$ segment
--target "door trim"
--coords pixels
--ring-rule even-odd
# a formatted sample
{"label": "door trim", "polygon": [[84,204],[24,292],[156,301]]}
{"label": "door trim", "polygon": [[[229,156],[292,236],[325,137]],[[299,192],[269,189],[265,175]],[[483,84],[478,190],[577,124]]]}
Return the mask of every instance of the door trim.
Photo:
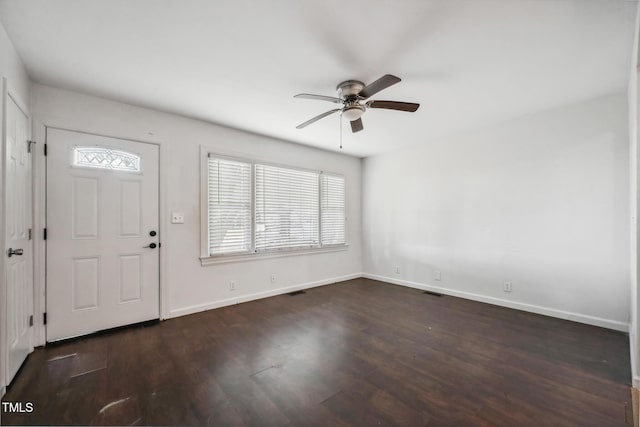
{"label": "door trim", "polygon": [[[0,103],[0,111],[2,130],[0,137],[0,218],[6,218],[6,181],[4,181],[6,160],[7,116],[7,109],[10,98],[27,118],[27,127],[28,139],[32,139],[32,115],[27,105],[5,76],[1,76],[0,83],[1,96]],[[5,261],[4,252],[0,257],[0,330],[0,396],[3,396],[8,385],[8,359],[7,326],[8,322],[7,315],[7,286],[5,272]],[[35,289],[35,270],[32,253],[32,294],[30,312],[34,313]],[[34,155],[31,159],[32,189],[32,217],[36,217],[33,203],[34,185]],[[3,252],[6,246],[6,238],[3,223],[0,227],[0,247]],[[30,334],[29,353],[34,350],[35,327]]]}
{"label": "door trim", "polygon": [[46,140],[46,128],[34,117],[32,131],[32,138],[36,143],[32,148],[33,187],[34,204],[33,226],[34,300],[34,346],[41,346],[45,344],[46,334],[43,315],[46,310],[46,289],[44,285],[46,278],[46,247],[44,239],[44,229],[46,225],[46,162],[44,154],[44,144]]}
{"label": "door trim", "polygon": [[[7,327],[7,289],[5,277],[5,260],[4,256],[0,256],[0,353],[0,384],[2,387],[2,395],[4,395],[6,388],[6,384],[8,357],[8,346],[6,333]],[[7,93],[7,79],[2,76],[0,89],[2,92],[0,102],[1,127],[0,144],[0,217],[5,219],[5,179],[4,181],[5,155],[6,125]],[[0,248],[5,249],[6,243],[4,233],[4,226],[0,226]]]}
{"label": "door trim", "polygon": [[[41,137],[46,145],[48,129],[72,132],[133,142],[154,145],[158,147],[158,227],[163,245],[159,253],[159,321],[169,318],[168,309],[168,292],[166,282],[166,262],[169,258],[167,254],[170,249],[166,243],[167,239],[166,233],[169,227],[165,225],[169,219],[165,208],[166,198],[164,194],[164,185],[162,171],[167,157],[164,153],[164,148],[162,142],[145,140],[89,131],[85,130],[43,123],[36,120],[37,131],[33,132]],[[34,240],[34,252],[45,253],[35,272],[34,283],[34,292],[40,296],[40,313],[46,313],[46,291],[47,287],[46,270],[46,253],[47,243],[43,238],[42,230],[47,224],[46,218],[47,176],[46,172],[47,162],[43,149],[38,148],[39,157],[43,159],[39,165],[38,183],[33,185],[40,188],[39,201],[40,212],[36,212],[34,217],[41,219],[40,227],[40,233],[36,233],[38,238]],[[46,327],[43,323],[42,315],[37,322],[39,327],[37,345],[46,345]]]}

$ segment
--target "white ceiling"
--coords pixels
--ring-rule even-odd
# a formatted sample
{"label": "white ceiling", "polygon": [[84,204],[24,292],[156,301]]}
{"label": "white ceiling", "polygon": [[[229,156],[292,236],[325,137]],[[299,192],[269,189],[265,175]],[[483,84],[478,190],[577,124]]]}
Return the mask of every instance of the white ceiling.
{"label": "white ceiling", "polygon": [[39,83],[85,92],[331,150],[338,150],[339,115],[331,116],[300,131],[294,126],[316,115],[334,108],[332,103],[292,98],[295,93],[305,92],[335,96],[335,85],[345,79],[358,79],[368,83],[389,72],[404,80],[372,98],[422,103],[416,114],[372,109],[363,116],[365,131],[352,135],[345,120],[344,153],[366,156],[482,125],[607,94],[626,91],[637,2],[618,0],[385,0],[264,0],[0,0],[0,18],[33,80]]}

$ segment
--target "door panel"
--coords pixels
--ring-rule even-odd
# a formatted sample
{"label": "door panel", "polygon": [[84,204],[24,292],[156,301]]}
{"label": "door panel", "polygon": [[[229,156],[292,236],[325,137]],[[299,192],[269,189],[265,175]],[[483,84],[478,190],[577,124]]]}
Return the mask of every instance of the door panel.
{"label": "door panel", "polygon": [[148,248],[150,243],[158,244],[160,235],[150,236],[151,231],[158,231],[158,149],[156,145],[56,129],[47,129],[47,340],[51,341],[85,334],[133,323],[159,318],[159,248]]}
{"label": "door panel", "polygon": [[[28,118],[9,95],[7,102],[6,167],[6,216],[4,225],[6,232],[6,246],[3,251],[6,260],[7,310],[8,369],[7,382],[11,381],[31,350],[31,335],[32,329],[29,324],[29,317],[32,313],[32,247],[29,234],[32,216],[31,157],[28,151]],[[17,254],[8,257],[8,249],[17,250]]]}
{"label": "door panel", "polygon": [[98,308],[99,300],[98,296],[99,264],[99,257],[91,257],[89,258],[76,258],[71,260],[72,272],[71,271],[72,301],[72,311]]}
{"label": "door panel", "polygon": [[119,278],[120,286],[120,303],[128,302],[139,301],[142,295],[142,261],[140,255],[120,255],[120,274]]}
{"label": "door panel", "polygon": [[142,233],[142,208],[141,204],[142,200],[142,187],[139,181],[120,180],[120,186],[119,209],[119,235],[121,238],[136,237],[141,237]]}
{"label": "door panel", "polygon": [[98,177],[84,177],[76,176],[72,178],[72,194],[71,198],[72,204],[72,214],[71,218],[72,236],[73,239],[98,239]]}

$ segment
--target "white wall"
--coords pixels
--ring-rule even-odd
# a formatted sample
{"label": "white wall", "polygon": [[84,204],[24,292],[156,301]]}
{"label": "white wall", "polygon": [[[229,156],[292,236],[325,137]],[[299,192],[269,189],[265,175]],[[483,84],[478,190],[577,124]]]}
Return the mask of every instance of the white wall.
{"label": "white wall", "polygon": [[13,93],[18,96],[20,103],[29,104],[30,88],[30,80],[28,75],[4,28],[0,22],[0,76],[8,78],[10,88]]}
{"label": "white wall", "polygon": [[[1,79],[6,78],[8,89],[12,96],[16,97],[20,104],[29,108],[30,98],[30,81],[25,69],[7,34],[1,23],[0,25],[0,97],[1,99],[2,84]],[[6,306],[6,288],[4,269],[4,256],[0,257],[0,396],[4,395],[5,388],[6,358],[6,342],[4,321],[6,323],[5,314],[7,313]],[[4,175],[4,144],[0,142],[0,183],[0,188],[3,188],[2,178]],[[0,119],[0,141],[4,141],[4,123]],[[2,235],[2,231],[3,227],[0,227],[0,249],[4,250],[4,239]],[[3,213],[4,209],[2,205],[4,199],[0,194],[0,218],[4,217]],[[2,117],[4,105],[0,101],[0,117]]]}
{"label": "white wall", "polygon": [[[33,115],[45,125],[106,135],[159,143],[161,147],[161,272],[165,295],[163,309],[166,316],[170,317],[281,292],[290,287],[300,286],[304,287],[359,276],[361,271],[361,232],[360,223],[361,163],[360,159],[231,129],[204,122],[40,85],[33,85]],[[252,260],[204,267],[200,265],[200,145],[207,145],[226,153],[231,152],[249,157],[257,156],[275,162],[340,173],[346,175],[347,191],[347,232],[349,247],[344,251],[287,257]],[[169,214],[173,211],[185,212],[185,224],[169,224]],[[229,291],[230,280],[236,281],[236,291]],[[270,283],[270,274],[275,274],[278,280],[274,285]],[[211,102],[221,102],[212,97]]]}
{"label": "white wall", "polygon": [[629,97],[629,157],[630,173],[629,177],[630,213],[630,268],[630,324],[629,331],[631,358],[631,369],[635,387],[639,387],[638,369],[640,353],[638,351],[638,282],[638,241],[639,237],[637,224],[638,208],[639,201],[638,194],[638,134],[637,130],[638,122],[638,104],[640,100],[637,88],[637,72],[633,66],[634,70],[630,79],[628,91]]}
{"label": "white wall", "polygon": [[640,387],[640,379],[638,372],[640,354],[638,347],[639,340],[638,335],[638,307],[639,303],[638,284],[638,232],[637,223],[639,199],[638,194],[638,181],[639,177],[638,170],[638,112],[638,105],[640,101],[638,89],[638,61],[640,8],[636,15],[634,42],[631,54],[630,69],[628,88],[628,115],[629,137],[629,158],[630,172],[629,176],[630,188],[630,253],[630,328],[629,332],[631,368],[634,388]]}
{"label": "white wall", "polygon": [[[365,159],[363,165],[363,269],[368,275],[418,287],[436,287],[442,292],[627,331],[629,320],[629,166],[628,153],[627,98],[621,94],[545,112],[404,150]],[[503,282],[513,283],[513,293],[503,293]],[[441,271],[442,281],[435,281],[436,270]]]}

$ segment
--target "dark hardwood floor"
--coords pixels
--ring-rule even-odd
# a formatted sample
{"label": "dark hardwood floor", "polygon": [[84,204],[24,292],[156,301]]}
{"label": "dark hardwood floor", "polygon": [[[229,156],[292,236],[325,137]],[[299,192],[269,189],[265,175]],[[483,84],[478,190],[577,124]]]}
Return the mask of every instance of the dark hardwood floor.
{"label": "dark hardwood floor", "polygon": [[295,296],[284,295],[187,316],[144,327],[136,327],[35,350],[2,400],[9,402],[33,402],[34,412],[18,414],[2,413],[2,424],[135,425],[377,426],[382,425],[427,426],[632,426],[628,337],[622,333],[446,296],[438,297],[418,290],[362,279],[312,289]]}

